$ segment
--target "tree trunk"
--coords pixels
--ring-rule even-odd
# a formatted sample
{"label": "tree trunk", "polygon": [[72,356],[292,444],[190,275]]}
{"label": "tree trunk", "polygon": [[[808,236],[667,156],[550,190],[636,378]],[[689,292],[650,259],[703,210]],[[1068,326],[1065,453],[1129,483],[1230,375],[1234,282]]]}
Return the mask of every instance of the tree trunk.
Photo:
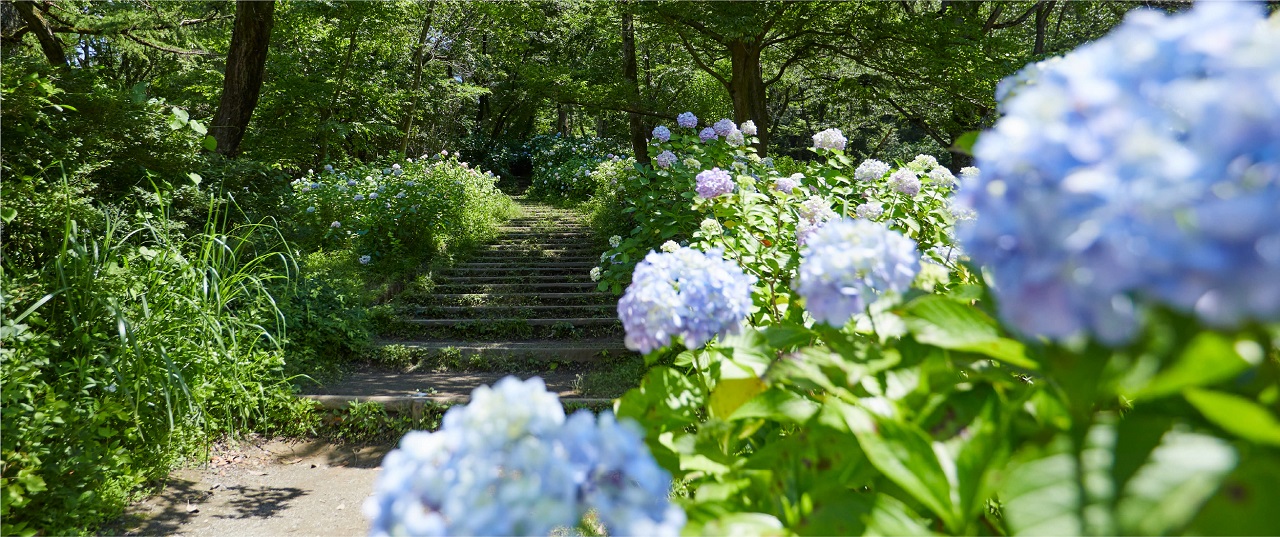
{"label": "tree trunk", "polygon": [[411,98],[410,106],[406,114],[402,127],[404,134],[399,152],[403,156],[407,156],[407,149],[415,116],[417,111],[419,101],[422,75],[425,62],[426,47],[435,3],[431,3],[423,23],[419,38],[413,54],[414,68],[414,76],[410,92]]}
{"label": "tree trunk", "polygon": [[1038,56],[1044,54],[1045,50],[1045,39],[1049,17],[1054,7],[1054,1],[1044,2],[1037,4],[1035,18],[1035,39],[1033,53]]}
{"label": "tree trunk", "polygon": [[332,130],[326,125],[332,117],[341,95],[357,46],[357,37],[359,28],[358,24],[352,27],[347,48],[343,62],[338,74],[329,103],[324,109],[319,122],[320,146],[321,152],[320,156],[322,162],[329,162],[329,156],[330,137]]}
{"label": "tree trunk", "polygon": [[271,32],[273,24],[274,1],[237,0],[233,33],[228,53],[224,79],[224,86],[220,104],[212,124],[212,134],[217,142],[216,152],[228,157],[235,157],[239,152],[239,147],[260,95]]}
{"label": "tree trunk", "polygon": [[570,134],[568,120],[568,112],[564,105],[558,103],[556,107],[557,113],[557,121],[556,126],[557,130],[561,135],[563,137],[569,137]]}
{"label": "tree trunk", "polygon": [[730,94],[734,111],[734,121],[740,124],[750,119],[757,125],[759,142],[757,148],[761,157],[766,155],[769,142],[770,119],[766,104],[765,94],[766,88],[762,77],[761,50],[759,43],[737,40],[729,43],[732,73],[727,88]]}
{"label": "tree trunk", "polygon": [[35,9],[35,2],[19,0],[13,3],[21,17],[25,22],[31,33],[35,35],[45,56],[52,65],[58,67],[66,67],[68,63],[62,43],[54,34],[51,27]]}
{"label": "tree trunk", "polygon": [[[623,70],[624,82],[628,87],[628,96],[631,108],[638,108],[640,100],[637,59],[635,46],[634,23],[634,15],[629,12],[624,12],[622,16],[622,36]],[[647,142],[643,119],[639,113],[629,112],[628,117],[630,139],[634,157],[638,163],[649,163],[649,158],[647,148]]]}

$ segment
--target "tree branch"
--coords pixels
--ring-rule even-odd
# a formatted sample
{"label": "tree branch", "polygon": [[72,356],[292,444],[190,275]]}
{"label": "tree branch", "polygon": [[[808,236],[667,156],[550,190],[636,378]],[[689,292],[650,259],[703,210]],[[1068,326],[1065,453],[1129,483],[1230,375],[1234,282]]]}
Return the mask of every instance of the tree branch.
{"label": "tree branch", "polygon": [[680,39],[683,46],[691,56],[697,66],[715,78],[727,88],[730,86],[729,81],[713,69],[708,66],[701,58],[685,36],[682,31],[677,28],[676,31]]}
{"label": "tree branch", "polygon": [[768,87],[777,82],[783,77],[788,68],[808,55],[813,48],[810,44],[800,48],[780,66],[776,75],[763,83],[764,87]]}
{"label": "tree branch", "polygon": [[173,48],[147,41],[135,35],[128,31],[121,31],[120,35],[135,42],[150,48],[169,53],[182,55],[201,56],[217,56],[220,54],[212,52],[199,50],[185,50]]}
{"label": "tree branch", "polygon": [[1043,0],[1039,0],[1019,16],[1009,21],[991,25],[991,29],[1004,29],[1016,26],[1022,23],[1043,3]]}

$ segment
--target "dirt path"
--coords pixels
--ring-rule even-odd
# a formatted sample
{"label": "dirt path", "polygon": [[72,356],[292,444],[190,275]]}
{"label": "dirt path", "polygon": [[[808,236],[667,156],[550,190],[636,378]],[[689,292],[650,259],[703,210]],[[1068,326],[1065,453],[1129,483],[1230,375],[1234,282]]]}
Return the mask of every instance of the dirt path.
{"label": "dirt path", "polygon": [[361,504],[372,491],[382,458],[392,446],[336,446],[323,441],[257,440],[233,446],[216,446],[207,467],[175,470],[163,492],[132,506],[122,519],[103,530],[102,535],[164,535],[221,537],[232,536],[355,536],[367,534],[368,526],[361,512]]}

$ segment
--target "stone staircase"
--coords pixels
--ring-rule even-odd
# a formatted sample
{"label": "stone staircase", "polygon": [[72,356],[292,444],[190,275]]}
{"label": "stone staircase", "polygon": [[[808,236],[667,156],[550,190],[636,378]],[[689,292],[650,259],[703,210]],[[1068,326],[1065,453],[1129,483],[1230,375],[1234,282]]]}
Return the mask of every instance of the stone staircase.
{"label": "stone staircase", "polygon": [[643,360],[623,346],[621,325],[616,316],[617,297],[597,290],[588,273],[606,247],[596,242],[580,213],[516,198],[524,213],[503,226],[495,241],[478,249],[465,261],[431,275],[436,287],[401,306],[395,321],[382,331],[390,336],[380,343],[380,353],[392,367],[372,367],[348,374],[344,380],[314,389],[308,396],[331,408],[340,408],[352,401],[378,401],[394,411],[420,411],[424,405],[466,403],[472,389],[511,374],[524,378],[539,375],[567,406],[604,406],[638,382],[629,372],[643,372]]}

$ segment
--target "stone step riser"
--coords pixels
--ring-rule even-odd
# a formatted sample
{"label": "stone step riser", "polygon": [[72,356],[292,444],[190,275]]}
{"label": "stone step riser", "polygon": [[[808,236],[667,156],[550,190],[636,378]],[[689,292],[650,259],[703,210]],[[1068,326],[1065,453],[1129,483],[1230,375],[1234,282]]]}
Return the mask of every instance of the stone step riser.
{"label": "stone step riser", "polygon": [[544,305],[522,306],[453,306],[417,307],[405,312],[405,314],[416,318],[453,318],[484,319],[505,318],[568,317],[617,318],[617,306],[610,304],[597,304],[595,305]]}
{"label": "stone step riser", "polygon": [[478,324],[500,324],[527,325],[532,327],[555,326],[594,327],[619,325],[620,321],[615,317],[555,318],[495,318],[473,319],[460,318],[446,319],[428,319],[416,318],[402,319],[402,322],[425,327],[440,327],[463,328]]}

